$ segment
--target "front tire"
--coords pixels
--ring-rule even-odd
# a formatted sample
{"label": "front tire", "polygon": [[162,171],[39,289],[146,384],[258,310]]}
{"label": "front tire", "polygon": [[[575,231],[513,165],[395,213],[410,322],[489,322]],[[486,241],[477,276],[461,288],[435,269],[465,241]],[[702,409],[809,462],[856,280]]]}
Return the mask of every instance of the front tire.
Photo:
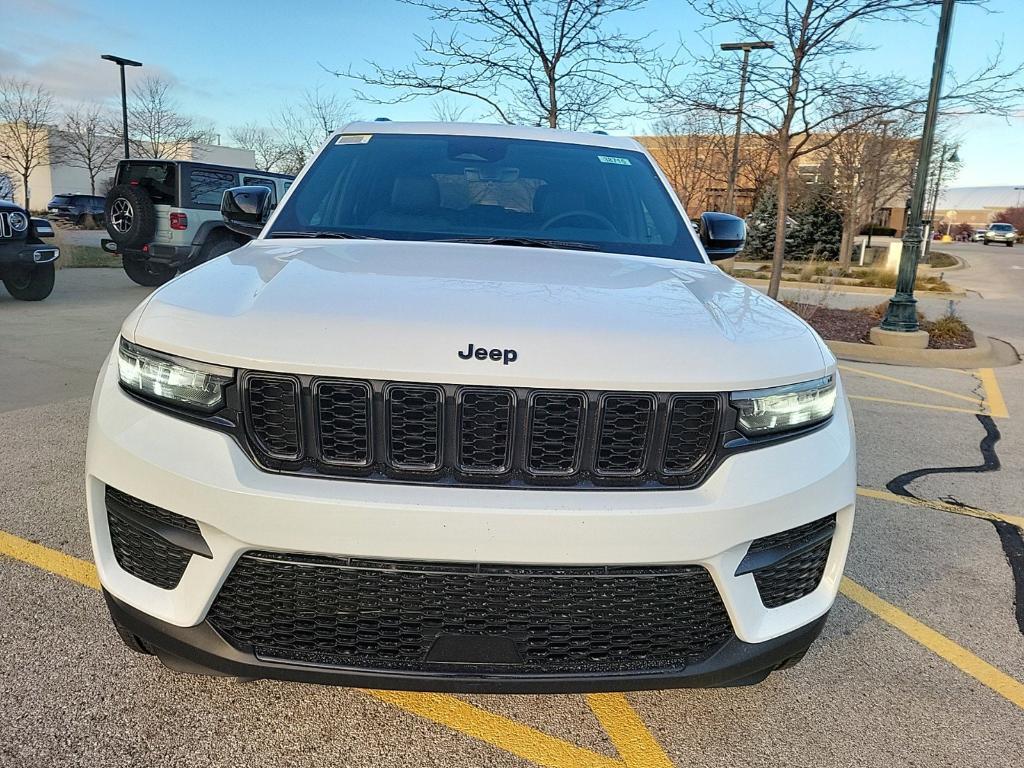
{"label": "front tire", "polygon": [[188,262],[182,267],[182,271],[186,271],[207,262],[212,260],[217,257],[230,252],[242,246],[237,240],[229,236],[220,236],[207,242],[193,261]]}
{"label": "front tire", "polygon": [[13,298],[24,301],[39,301],[48,297],[54,288],[55,278],[55,266],[51,263],[26,268],[3,280],[4,285]]}
{"label": "front tire", "polygon": [[125,256],[123,260],[123,268],[128,277],[137,284],[146,287],[157,287],[163,285],[174,277],[176,273],[176,269]]}

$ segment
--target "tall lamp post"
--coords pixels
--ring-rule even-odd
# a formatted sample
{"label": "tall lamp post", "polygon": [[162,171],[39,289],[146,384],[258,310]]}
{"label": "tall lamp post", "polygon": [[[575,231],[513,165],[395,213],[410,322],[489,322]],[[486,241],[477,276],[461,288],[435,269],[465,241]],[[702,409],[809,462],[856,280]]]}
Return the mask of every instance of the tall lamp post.
{"label": "tall lamp post", "polygon": [[103,54],[101,59],[110,61],[118,65],[120,70],[120,77],[123,126],[124,158],[128,159],[130,155],[129,146],[127,108],[126,93],[125,66],[139,67],[143,66],[141,62],[136,61],[110,54]]}
{"label": "tall lamp post", "polygon": [[736,122],[728,181],[726,207],[728,212],[735,215],[737,210],[736,201],[736,186],[738,173],[739,151],[749,58],[751,50],[769,49],[774,48],[774,42],[768,41],[747,41],[749,42],[724,43],[720,45],[721,51],[742,50],[743,54]]}
{"label": "tall lamp post", "polygon": [[[935,127],[953,20],[954,0],[943,0],[940,18],[929,93],[912,198],[909,223],[902,238],[902,250],[895,294],[890,300],[886,313],[878,329],[871,329],[872,342],[884,345],[925,348],[928,342],[927,333],[920,330],[917,318],[914,286],[923,236],[922,216],[927,188],[929,164],[934,142]],[[900,334],[909,334],[901,339]]]}
{"label": "tall lamp post", "polygon": [[1017,192],[1017,196],[1016,207],[1021,207],[1021,192],[1024,191],[1024,187],[1018,186],[1013,189]]}
{"label": "tall lamp post", "polygon": [[882,159],[885,148],[885,143],[889,126],[893,125],[897,121],[884,119],[878,122],[882,129],[877,152],[874,184],[872,190],[872,197],[870,207],[870,217],[868,229],[866,246],[870,248],[873,231],[875,225],[875,218],[877,207],[878,190],[881,174]]}
{"label": "tall lamp post", "polygon": [[945,162],[956,163],[960,161],[956,147],[952,152],[948,152],[948,146],[944,143],[941,151],[932,198],[930,209],[930,217],[927,223],[930,225],[929,234],[929,238],[925,241],[924,250],[924,260],[927,260],[930,254],[931,242],[931,234],[934,233],[936,226],[936,215],[938,199],[940,194],[943,171]]}

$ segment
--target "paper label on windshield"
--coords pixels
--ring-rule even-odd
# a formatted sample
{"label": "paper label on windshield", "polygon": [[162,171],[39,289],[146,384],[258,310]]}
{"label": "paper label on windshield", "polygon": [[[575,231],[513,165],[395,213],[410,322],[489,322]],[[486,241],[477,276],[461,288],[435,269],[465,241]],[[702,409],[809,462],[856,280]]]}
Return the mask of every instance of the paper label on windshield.
{"label": "paper label on windshield", "polygon": [[599,162],[619,165],[630,166],[631,164],[630,160],[626,158],[620,157],[598,155]]}
{"label": "paper label on windshield", "polygon": [[350,135],[341,135],[336,141],[336,145],[349,144],[363,144],[368,143],[373,136],[369,134],[362,135],[352,134]]}

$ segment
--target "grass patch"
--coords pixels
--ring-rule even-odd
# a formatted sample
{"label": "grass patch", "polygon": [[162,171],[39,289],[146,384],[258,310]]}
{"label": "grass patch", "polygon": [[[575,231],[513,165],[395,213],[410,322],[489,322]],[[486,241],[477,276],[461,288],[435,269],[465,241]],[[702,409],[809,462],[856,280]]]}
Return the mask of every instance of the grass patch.
{"label": "grass patch", "polygon": [[934,251],[930,253],[928,261],[929,266],[936,268],[947,268],[955,266],[959,263],[956,258],[949,254],[944,252],[938,252]]}
{"label": "grass patch", "polygon": [[[897,273],[876,269],[871,270],[856,270],[853,275],[859,281],[859,285],[871,287],[896,288]],[[951,292],[951,286],[939,277],[933,276],[924,277],[919,275],[915,282],[915,290],[930,291]]]}
{"label": "grass patch", "polygon": [[122,264],[120,256],[108,253],[99,247],[73,244],[59,245],[61,251],[60,262],[61,268],[111,267],[120,268]]}

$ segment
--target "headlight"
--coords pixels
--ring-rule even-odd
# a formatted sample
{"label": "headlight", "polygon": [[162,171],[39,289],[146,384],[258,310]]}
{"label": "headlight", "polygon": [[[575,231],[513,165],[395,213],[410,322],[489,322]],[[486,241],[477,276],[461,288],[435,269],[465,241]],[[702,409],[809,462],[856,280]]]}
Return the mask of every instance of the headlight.
{"label": "headlight", "polygon": [[224,387],[234,379],[233,369],[178,358],[139,347],[121,338],[118,359],[119,379],[123,386],[139,394],[190,409],[208,412],[218,409],[224,402]]}
{"label": "headlight", "polygon": [[19,211],[16,211],[9,213],[8,218],[10,225],[14,231],[21,232],[25,231],[27,229],[29,222],[29,218],[23,213]]}
{"label": "headlight", "polygon": [[831,375],[826,377],[797,384],[765,389],[735,392],[731,396],[731,402],[739,411],[739,427],[743,433],[752,436],[774,433],[815,424],[828,419],[832,414],[836,397],[835,378]]}

